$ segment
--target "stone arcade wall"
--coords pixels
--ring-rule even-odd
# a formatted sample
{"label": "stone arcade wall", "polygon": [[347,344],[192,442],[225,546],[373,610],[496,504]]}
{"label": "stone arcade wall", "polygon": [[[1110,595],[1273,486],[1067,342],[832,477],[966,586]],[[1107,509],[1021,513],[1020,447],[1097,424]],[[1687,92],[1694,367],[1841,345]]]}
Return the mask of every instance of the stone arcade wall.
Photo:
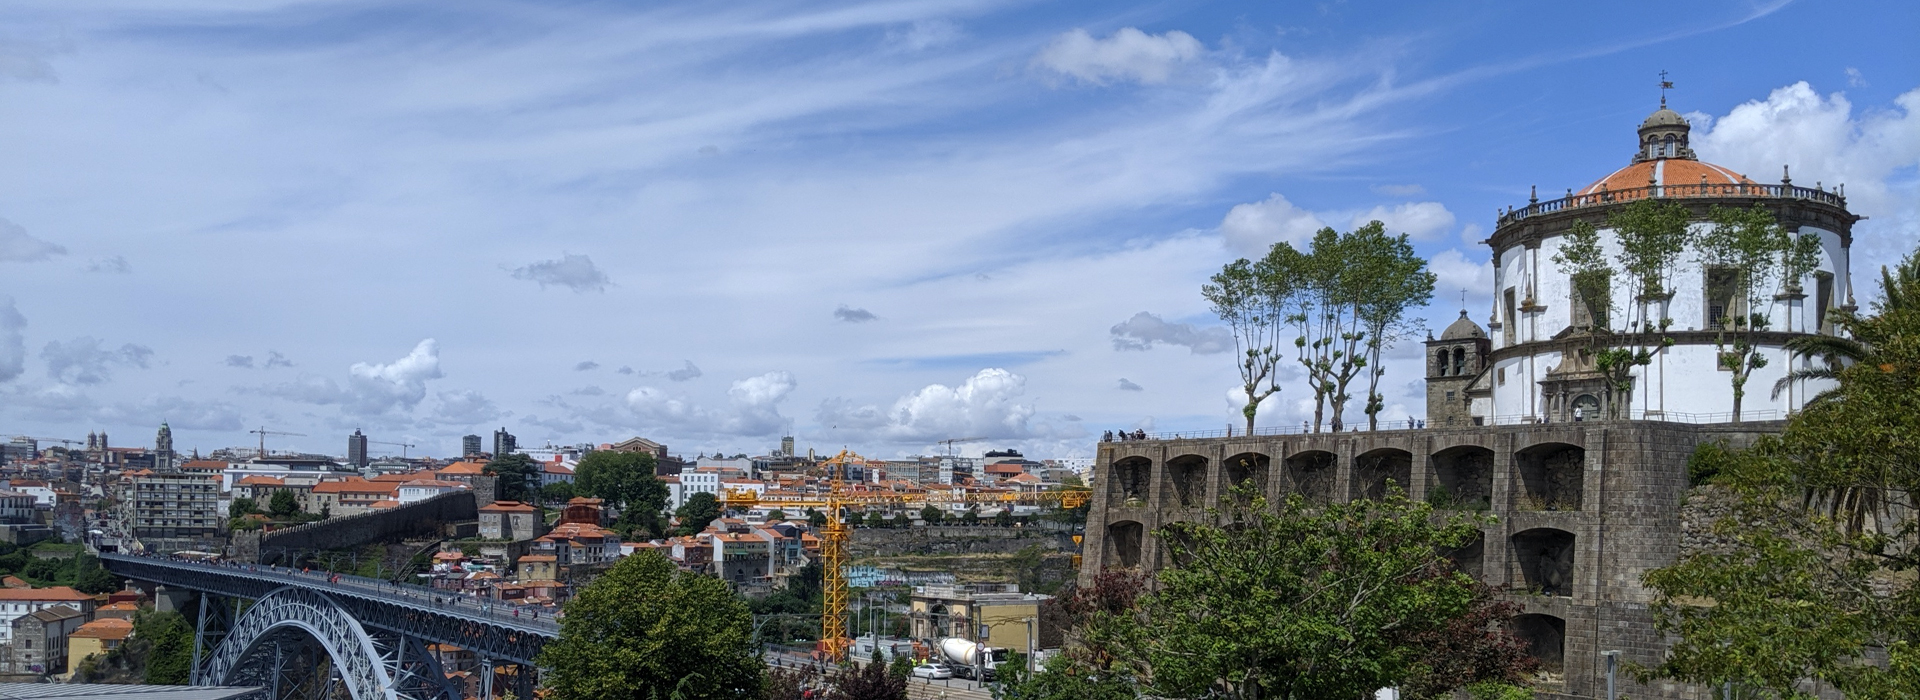
{"label": "stone arcade wall", "polygon": [[329,519],[265,533],[256,547],[257,556],[275,557],[286,551],[313,551],[353,547],[419,533],[435,531],[450,524],[477,520],[476,496],[472,491],[462,490],[383,510]]}
{"label": "stone arcade wall", "polygon": [[[1782,428],[1778,422],[1704,425],[1638,421],[1613,421],[1326,434],[1106,443],[1100,444],[1081,575],[1083,583],[1107,567],[1136,566],[1150,572],[1165,565],[1166,557],[1152,531],[1168,523],[1206,518],[1202,508],[1226,494],[1231,479],[1253,478],[1268,496],[1303,492],[1311,498],[1346,500],[1380,492],[1382,478],[1394,478],[1416,501],[1429,497],[1496,514],[1500,521],[1484,529],[1476,567],[1473,550],[1465,553],[1463,566],[1489,584],[1513,589],[1507,596],[1525,608],[1517,625],[1536,640],[1541,657],[1562,656],[1559,678],[1540,687],[1544,698],[1595,698],[1605,695],[1603,650],[1620,650],[1624,660],[1652,664],[1664,657],[1667,641],[1654,632],[1641,574],[1674,561],[1682,542],[1681,507],[1687,491],[1686,460],[1700,442],[1723,441],[1738,447]],[[1666,684],[1638,686],[1623,678],[1623,693],[1639,698],[1705,699],[1702,689]]]}

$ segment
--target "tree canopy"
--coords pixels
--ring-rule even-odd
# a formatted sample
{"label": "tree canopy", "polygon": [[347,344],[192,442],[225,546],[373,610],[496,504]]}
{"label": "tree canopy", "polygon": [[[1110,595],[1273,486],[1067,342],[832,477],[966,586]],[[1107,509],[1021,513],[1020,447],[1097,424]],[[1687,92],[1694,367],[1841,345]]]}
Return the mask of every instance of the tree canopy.
{"label": "tree canopy", "polygon": [[678,531],[683,535],[690,535],[700,533],[714,520],[720,517],[722,510],[718,500],[713,494],[703,492],[691,495],[682,506],[676,510],[676,516],[679,520]]}
{"label": "tree canopy", "polygon": [[656,477],[657,460],[651,454],[601,450],[590,453],[582,458],[575,472],[575,489],[579,494],[601,499],[619,515],[618,528],[625,530],[644,529],[654,535],[663,535],[665,529],[660,517],[664,510],[669,496],[666,485]]}
{"label": "tree canopy", "polygon": [[510,454],[496,457],[484,467],[484,472],[497,477],[498,497],[503,500],[511,500],[529,502],[533,501],[539,487],[541,468],[537,461],[525,454]]}
{"label": "tree canopy", "polygon": [[1841,312],[1838,322],[1856,343],[1849,361],[1831,369],[1839,387],[1792,418],[1779,436],[1763,438],[1747,451],[1702,450],[1715,463],[1693,470],[1733,503],[1710,531],[1716,542],[1644,577],[1658,597],[1652,607],[1659,630],[1679,637],[1666,660],[1642,673],[1716,686],[1726,682],[1785,698],[1810,698],[1802,682],[1815,679],[1856,700],[1907,697],[1920,685],[1920,590],[1911,573],[1920,567],[1920,522],[1914,518],[1920,492],[1920,251],[1881,276],[1882,298],[1867,317]]}
{"label": "tree canopy", "polygon": [[726,583],[712,576],[681,571],[662,554],[647,552],[622,559],[566,604],[559,638],[545,646],[540,659],[548,696],[554,700],[653,700],[670,697],[686,700],[744,700],[761,694],[763,667],[755,655],[747,606],[734,596]]}
{"label": "tree canopy", "polygon": [[[1169,551],[1169,566],[1157,573],[1157,586],[1130,603],[1128,593],[1143,590],[1119,580],[1101,581],[1092,595],[1075,594],[1071,603],[1087,621],[1078,641],[1086,647],[1077,670],[1063,666],[1058,671],[1092,679],[1136,678],[1145,694],[1168,697],[1279,698],[1362,697],[1381,687],[1414,684],[1435,695],[1476,682],[1523,680],[1532,667],[1522,645],[1499,625],[1514,614],[1442,555],[1479,537],[1480,516],[1457,513],[1444,516],[1395,492],[1383,500],[1312,506],[1296,495],[1274,509],[1257,495],[1225,501],[1214,524],[1180,523],[1155,531]],[[1035,680],[1061,684],[1059,677]]]}

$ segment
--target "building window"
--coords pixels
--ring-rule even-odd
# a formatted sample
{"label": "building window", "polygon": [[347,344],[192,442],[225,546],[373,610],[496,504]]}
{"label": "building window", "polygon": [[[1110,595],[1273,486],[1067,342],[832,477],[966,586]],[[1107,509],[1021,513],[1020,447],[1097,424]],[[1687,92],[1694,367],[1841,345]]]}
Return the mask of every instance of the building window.
{"label": "building window", "polygon": [[[1582,273],[1593,275],[1594,279],[1584,286],[1577,276],[1569,279],[1571,302],[1570,307],[1571,323],[1574,327],[1585,328],[1608,328],[1610,316],[1610,300],[1607,293],[1611,290],[1610,272],[1605,271]],[[1589,287],[1590,294],[1582,291],[1583,286]]]}
{"label": "building window", "polygon": [[1709,268],[1706,273],[1705,292],[1706,328],[1710,330],[1721,330],[1726,328],[1730,322],[1743,314],[1738,285],[1738,273],[1730,268]]}
{"label": "building window", "polygon": [[1830,272],[1815,272],[1816,285],[1814,318],[1811,331],[1817,333],[1826,333],[1831,332],[1827,327],[1827,312],[1831,304],[1834,284],[1834,277]]}
{"label": "building window", "polygon": [[1465,352],[1463,348],[1455,347],[1453,350],[1453,374],[1457,376],[1465,374]]}
{"label": "building window", "polygon": [[1514,344],[1517,323],[1516,314],[1516,289],[1510,287],[1504,291],[1505,322],[1503,329],[1506,345]]}

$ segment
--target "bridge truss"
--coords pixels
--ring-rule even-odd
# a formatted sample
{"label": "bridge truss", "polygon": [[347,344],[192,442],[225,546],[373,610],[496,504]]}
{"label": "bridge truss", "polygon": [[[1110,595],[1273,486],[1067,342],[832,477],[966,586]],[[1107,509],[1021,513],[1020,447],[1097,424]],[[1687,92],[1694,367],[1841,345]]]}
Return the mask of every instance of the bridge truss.
{"label": "bridge truss", "polygon": [[219,565],[107,554],[102,561],[117,575],[201,593],[193,645],[193,685],[249,685],[269,688],[271,700],[350,697],[354,700],[460,700],[463,696],[425,646],[429,643],[450,644],[473,652],[480,661],[480,698],[491,698],[495,665],[518,666],[511,673],[517,697],[532,698],[533,667],[543,644],[559,632],[555,622],[511,613],[511,606],[450,605],[448,592],[351,577],[336,577],[245,565]]}

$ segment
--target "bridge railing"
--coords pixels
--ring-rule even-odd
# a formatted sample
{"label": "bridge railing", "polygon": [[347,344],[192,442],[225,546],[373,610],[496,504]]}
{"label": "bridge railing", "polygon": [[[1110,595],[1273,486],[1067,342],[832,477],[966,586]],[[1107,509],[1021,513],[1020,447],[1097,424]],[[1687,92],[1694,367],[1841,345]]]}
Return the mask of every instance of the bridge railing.
{"label": "bridge railing", "polygon": [[553,608],[475,597],[427,587],[322,571],[307,571],[274,566],[239,563],[208,563],[163,557],[103,553],[102,560],[165,567],[187,573],[230,576],[362,597],[425,610],[444,615],[505,626],[548,637],[558,637],[560,627]]}

